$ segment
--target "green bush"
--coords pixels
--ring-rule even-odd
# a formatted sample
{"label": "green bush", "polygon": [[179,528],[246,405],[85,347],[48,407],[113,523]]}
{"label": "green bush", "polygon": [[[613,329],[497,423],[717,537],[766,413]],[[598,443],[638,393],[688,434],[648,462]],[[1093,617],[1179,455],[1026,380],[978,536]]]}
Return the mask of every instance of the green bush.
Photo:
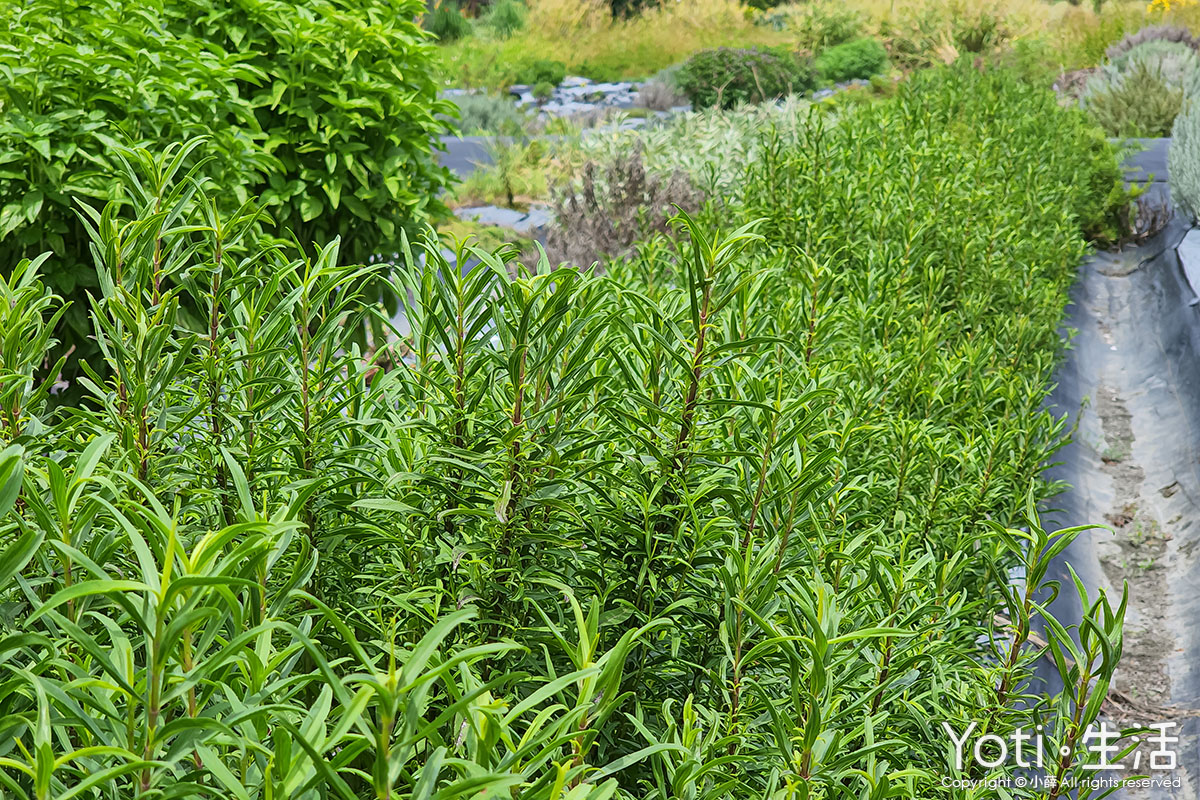
{"label": "green bush", "polygon": [[557,87],[566,77],[566,67],[561,61],[542,59],[536,59],[517,63],[514,69],[514,82],[523,84],[534,85],[541,83],[547,83]]}
{"label": "green bush", "polygon": [[1138,60],[1128,70],[1107,76],[1103,81],[1090,84],[1084,98],[1086,108],[1099,125],[1111,136],[1124,137],[1160,137],[1168,135],[1183,103],[1184,91],[1182,87],[1172,86],[1167,80],[1160,67]]}
{"label": "green bush", "polygon": [[869,37],[864,37],[834,46],[822,52],[815,61],[816,70],[824,79],[833,82],[840,82],[858,79],[868,79],[887,70],[888,53],[881,42]]}
{"label": "green bush", "polygon": [[497,0],[490,7],[483,19],[484,24],[500,38],[508,38],[525,28],[527,12],[523,3],[518,0]]}
{"label": "green bush", "polygon": [[536,100],[544,102],[550,98],[553,94],[555,89],[555,85],[548,82],[542,82],[532,86],[532,94]]}
{"label": "green bush", "polygon": [[439,2],[424,16],[423,27],[443,42],[452,42],[470,35],[471,31],[470,21],[464,17],[456,3],[450,2]]}
{"label": "green bush", "polygon": [[[1062,785],[1091,775],[1101,753],[1077,736],[1095,721],[1120,655],[1125,604],[1098,592],[1080,599],[1081,619],[1049,620],[1042,606],[1051,558],[1082,531],[1044,531],[1035,507],[1054,488],[1040,479],[1067,427],[1045,405],[1064,342],[1058,330],[1099,192],[1121,177],[1112,148],[1080,111],[1059,109],[1051,92],[966,68],[915,76],[890,99],[808,119],[789,139],[764,129],[742,194],[705,213],[721,226],[686,218],[601,273],[519,267],[510,248],[415,255],[403,247],[401,331],[362,350],[351,332],[381,312],[365,292],[385,267],[343,265],[335,242],[311,256],[254,232],[251,208],[216,217],[205,202],[164,205],[174,224],[160,230],[148,175],[206,196],[228,187],[169,174],[176,153],[135,155],[122,186],[139,202],[92,213],[99,286],[90,310],[107,371],[88,380],[89,402],[48,417],[29,367],[41,360],[58,302],[27,262],[0,283],[0,376],[0,406],[0,783],[15,800],[225,797],[275,799],[517,797],[523,800],[759,800],[763,797],[961,799],[943,721],[1003,738],[1044,725],[1049,776]],[[1066,687],[1049,696],[1030,674],[1049,663]],[[186,279],[155,297],[157,263]],[[1014,759],[986,774],[999,782],[1019,769]],[[183,317],[188,307],[203,315],[202,335]]]}
{"label": "green bush", "polygon": [[689,58],[676,73],[674,82],[696,108],[717,107],[730,108],[743,103],[759,103],[793,94],[801,94],[814,88],[816,81],[814,71],[808,62],[795,54],[773,50],[753,48],[737,49],[723,47],[698,52]]}
{"label": "green bush", "polygon": [[435,163],[434,146],[450,104],[438,100],[430,62],[432,46],[414,21],[424,6],[416,0],[306,0],[300,4],[271,0],[232,6],[207,0],[172,0],[150,5],[122,0],[75,1],[32,0],[0,7],[0,26],[7,32],[0,46],[0,207],[0,265],[7,269],[24,257],[54,251],[43,272],[50,287],[76,302],[65,318],[70,328],[60,338],[79,355],[90,350],[84,290],[97,288],[85,225],[77,215],[77,201],[104,202],[114,195],[112,176],[119,165],[115,143],[154,146],[203,134],[211,158],[198,168],[225,188],[214,199],[233,208],[255,195],[280,227],[306,244],[341,238],[346,257],[362,261],[397,244],[403,231],[444,210],[438,198],[450,175]]}

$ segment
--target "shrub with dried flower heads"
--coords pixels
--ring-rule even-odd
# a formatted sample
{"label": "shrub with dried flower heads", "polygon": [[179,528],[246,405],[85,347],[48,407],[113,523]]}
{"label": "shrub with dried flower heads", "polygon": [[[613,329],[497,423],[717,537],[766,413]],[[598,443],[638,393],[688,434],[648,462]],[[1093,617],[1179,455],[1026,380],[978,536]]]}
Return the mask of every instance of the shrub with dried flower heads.
{"label": "shrub with dried flower heads", "polygon": [[688,175],[677,169],[663,176],[648,175],[644,165],[641,147],[637,146],[626,154],[617,157],[601,166],[591,160],[585,164],[580,179],[560,189],[555,199],[554,210],[555,223],[550,229],[545,249],[552,264],[564,262],[586,268],[593,263],[628,255],[635,242],[652,238],[669,230],[669,219],[679,210],[696,213],[702,205],[705,197],[693,185]]}

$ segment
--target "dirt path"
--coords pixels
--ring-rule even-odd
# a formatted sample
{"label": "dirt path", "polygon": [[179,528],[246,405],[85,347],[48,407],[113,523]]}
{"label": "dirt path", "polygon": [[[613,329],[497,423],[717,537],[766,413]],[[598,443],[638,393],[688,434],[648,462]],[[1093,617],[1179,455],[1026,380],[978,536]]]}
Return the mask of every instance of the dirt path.
{"label": "dirt path", "polygon": [[1104,521],[1113,528],[1114,536],[1097,538],[1096,546],[1101,565],[1110,584],[1115,590],[1128,581],[1131,597],[1129,620],[1125,632],[1125,649],[1121,665],[1113,684],[1115,706],[1110,715],[1127,717],[1118,721],[1133,724],[1147,721],[1139,717],[1164,707],[1170,700],[1170,680],[1167,668],[1167,655],[1177,648],[1167,623],[1167,545],[1174,537],[1158,516],[1153,503],[1143,496],[1145,471],[1132,457],[1135,442],[1129,413],[1119,393],[1102,383],[1097,388],[1092,402],[1102,426],[1101,470],[1112,480],[1113,496],[1111,509],[1104,514]]}

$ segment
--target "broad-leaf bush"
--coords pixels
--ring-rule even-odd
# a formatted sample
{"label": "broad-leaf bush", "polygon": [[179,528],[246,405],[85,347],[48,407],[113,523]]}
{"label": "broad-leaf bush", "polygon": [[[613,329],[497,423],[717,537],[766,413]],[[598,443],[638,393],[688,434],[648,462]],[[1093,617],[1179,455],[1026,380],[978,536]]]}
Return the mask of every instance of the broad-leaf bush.
{"label": "broad-leaf bush", "polygon": [[35,0],[0,6],[0,26],[7,32],[0,49],[0,261],[11,263],[50,250],[55,254],[43,267],[44,278],[57,292],[74,299],[63,341],[86,352],[88,325],[83,291],[97,287],[86,232],[76,213],[78,202],[101,203],[113,197],[114,144],[157,147],[202,134],[210,138],[205,173],[223,188],[214,198],[231,209],[255,195],[278,225],[307,244],[340,236],[347,256],[360,261],[391,247],[441,207],[438,196],[449,175],[435,163],[433,145],[450,105],[437,99],[431,72],[431,46],[413,20],[424,8],[417,0],[307,0],[298,4],[268,0],[230,5],[199,0],[67,2]]}
{"label": "broad-leaf bush", "polygon": [[[160,231],[154,194],[135,189],[148,173],[167,173],[177,151],[129,158],[130,205],[83,212],[93,229],[99,289],[89,310],[107,371],[91,370],[88,401],[48,418],[35,402],[0,429],[0,783],[12,798],[236,797],[240,798],[519,797],[529,800],[809,797],[961,798],[942,721],[1007,738],[1016,726],[1045,725],[1054,778],[1073,780],[1093,757],[1077,734],[1094,720],[1120,651],[1124,602],[1081,597],[1085,620],[1049,621],[1038,604],[1052,556],[1082,531],[1044,532],[1034,504],[1052,489],[1040,477],[1065,428],[1043,405],[1063,343],[1057,331],[1098,191],[1116,158],[1096,148],[1081,112],[1060,110],[1050,92],[961,69],[920,78],[887,100],[812,119],[789,139],[766,132],[744,193],[644,243],[605,272],[519,268],[512,250],[459,249],[452,268],[431,238],[423,258],[404,247],[397,340],[368,353],[352,337],[359,319],[380,313],[362,292],[385,268],[346,263],[334,241],[312,256],[257,235],[253,204],[223,215],[206,202],[180,204],[176,223]],[[58,302],[27,264],[0,296],[22,296],[0,372],[18,375],[40,352]],[[1067,690],[1044,698],[1027,682],[1034,663],[1051,653]],[[1054,651],[1029,634],[1043,620]],[[1003,777],[1008,765],[966,777]],[[205,325],[181,324],[185,308]]]}

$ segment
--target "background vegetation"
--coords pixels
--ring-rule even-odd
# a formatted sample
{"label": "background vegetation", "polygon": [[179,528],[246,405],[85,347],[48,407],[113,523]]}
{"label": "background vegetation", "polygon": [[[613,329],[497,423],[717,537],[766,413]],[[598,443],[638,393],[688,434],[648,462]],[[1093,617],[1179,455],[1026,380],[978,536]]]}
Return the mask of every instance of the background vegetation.
{"label": "background vegetation", "polygon": [[859,37],[871,36],[884,42],[893,65],[907,69],[951,62],[961,56],[988,55],[1015,48],[1018,62],[1041,80],[1050,81],[1065,72],[1096,66],[1105,58],[1105,50],[1124,35],[1153,24],[1200,25],[1200,4],[1187,0],[1146,4],[1140,0],[1106,0],[1094,3],[1035,0],[988,0],[979,3],[960,0],[811,0],[805,3],[740,5],[733,0],[692,0],[646,5],[638,15],[612,15],[605,0],[525,0],[528,11],[524,28],[504,37],[496,36],[481,19],[473,36],[438,48],[444,81],[455,86],[502,86],[515,81],[514,67],[533,57],[561,61],[570,73],[601,80],[646,78],[704,48],[781,47],[815,53]]}

